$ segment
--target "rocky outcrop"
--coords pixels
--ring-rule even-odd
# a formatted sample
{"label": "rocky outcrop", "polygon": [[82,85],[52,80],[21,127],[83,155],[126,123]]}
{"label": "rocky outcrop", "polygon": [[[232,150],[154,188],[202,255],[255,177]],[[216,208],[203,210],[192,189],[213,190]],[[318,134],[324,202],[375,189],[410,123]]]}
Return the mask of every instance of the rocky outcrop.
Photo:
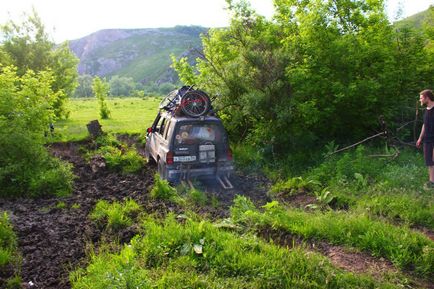
{"label": "rocky outcrop", "polygon": [[201,51],[201,44],[200,35],[207,32],[207,28],[192,26],[179,26],[172,28],[123,29],[108,29],[99,31],[82,38],[70,41],[70,48],[80,60],[78,70],[80,74],[96,75],[102,77],[109,77],[113,75],[117,75],[131,77],[137,81],[144,82],[155,82],[160,83],[169,82],[173,82],[177,80],[176,75],[170,67],[171,62],[170,55],[173,54],[178,57],[182,55],[186,56],[193,55],[195,58],[194,51]]}

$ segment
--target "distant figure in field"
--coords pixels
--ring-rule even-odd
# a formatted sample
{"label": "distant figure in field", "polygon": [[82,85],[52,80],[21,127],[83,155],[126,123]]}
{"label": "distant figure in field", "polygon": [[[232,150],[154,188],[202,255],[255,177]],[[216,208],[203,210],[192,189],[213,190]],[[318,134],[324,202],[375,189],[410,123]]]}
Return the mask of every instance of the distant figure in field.
{"label": "distant figure in field", "polygon": [[427,89],[420,92],[420,101],[421,105],[426,105],[427,108],[424,114],[424,119],[423,124],[419,138],[416,143],[416,145],[419,149],[423,141],[424,156],[425,163],[428,168],[429,176],[429,181],[427,184],[427,188],[434,188],[434,152],[433,154],[434,148],[434,95],[432,90]]}

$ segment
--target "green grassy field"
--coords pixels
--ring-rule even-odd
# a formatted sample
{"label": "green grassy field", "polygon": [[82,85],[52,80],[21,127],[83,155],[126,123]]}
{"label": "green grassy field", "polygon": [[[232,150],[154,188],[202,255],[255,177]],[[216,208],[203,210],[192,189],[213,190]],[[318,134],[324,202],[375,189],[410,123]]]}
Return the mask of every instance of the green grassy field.
{"label": "green grassy field", "polygon": [[152,123],[156,115],[160,99],[157,97],[143,98],[111,98],[107,99],[107,104],[111,113],[110,119],[104,120],[100,119],[97,100],[93,98],[89,99],[71,99],[67,107],[71,113],[68,120],[60,120],[55,123],[55,128],[54,141],[66,141],[82,139],[88,135],[86,124],[93,120],[99,120],[102,126],[103,131],[115,133],[143,133]]}

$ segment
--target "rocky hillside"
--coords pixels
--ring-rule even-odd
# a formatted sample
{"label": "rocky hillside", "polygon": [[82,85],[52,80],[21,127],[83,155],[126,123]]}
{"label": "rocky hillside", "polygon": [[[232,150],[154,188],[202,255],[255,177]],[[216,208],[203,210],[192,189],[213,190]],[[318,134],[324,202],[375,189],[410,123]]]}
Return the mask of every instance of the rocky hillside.
{"label": "rocky hillside", "polygon": [[177,26],[173,28],[124,29],[109,29],[99,31],[79,39],[70,41],[70,48],[80,60],[78,69],[80,74],[86,74],[102,76],[108,76],[117,75],[131,77],[136,81],[144,83],[155,82],[159,83],[166,82],[173,82],[177,76],[170,67],[171,62],[170,55],[196,57],[194,52],[201,49],[201,42],[200,35],[206,33],[208,29],[196,26]]}

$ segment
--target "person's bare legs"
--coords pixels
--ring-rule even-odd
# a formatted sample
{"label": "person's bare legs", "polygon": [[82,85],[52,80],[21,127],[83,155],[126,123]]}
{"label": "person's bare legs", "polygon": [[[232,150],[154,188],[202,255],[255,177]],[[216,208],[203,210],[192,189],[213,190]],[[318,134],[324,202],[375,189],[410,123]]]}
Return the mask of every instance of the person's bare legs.
{"label": "person's bare legs", "polygon": [[429,175],[429,179],[431,183],[434,183],[434,166],[430,166],[428,167]]}

